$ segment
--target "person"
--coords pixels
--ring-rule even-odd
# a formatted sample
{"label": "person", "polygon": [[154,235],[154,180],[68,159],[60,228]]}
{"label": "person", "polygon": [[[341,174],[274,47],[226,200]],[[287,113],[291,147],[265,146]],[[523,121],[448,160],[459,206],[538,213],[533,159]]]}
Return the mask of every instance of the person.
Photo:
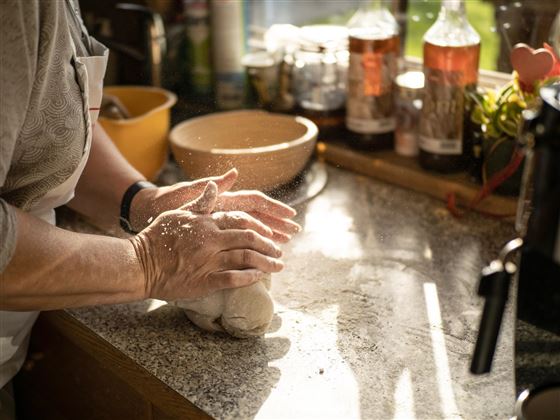
{"label": "person", "polygon": [[[221,289],[245,286],[257,281],[261,272],[277,272],[284,268],[278,243],[287,242],[301,227],[290,219],[296,215],[292,208],[255,191],[230,192],[238,173],[232,170],[221,176],[161,187],[145,184],[145,178],[122,157],[96,120],[102,94],[102,82],[109,51],[88,34],[83,25],[76,0],[4,0],[0,12],[0,112],[0,238],[0,386],[3,390],[0,402],[6,399],[6,387],[23,363],[30,331],[39,311],[93,305],[124,303],[149,298],[168,300],[199,298]],[[100,224],[117,223],[122,212],[126,228],[138,234],[125,238],[75,233],[56,227],[54,208],[65,204]]]}

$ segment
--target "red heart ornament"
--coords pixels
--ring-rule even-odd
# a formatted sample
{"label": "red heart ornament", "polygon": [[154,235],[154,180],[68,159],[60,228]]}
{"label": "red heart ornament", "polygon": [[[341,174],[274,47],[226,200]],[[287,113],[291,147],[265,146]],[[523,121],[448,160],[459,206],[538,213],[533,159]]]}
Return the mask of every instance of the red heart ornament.
{"label": "red heart ornament", "polygon": [[550,72],[554,64],[554,57],[551,52],[543,48],[535,50],[527,45],[525,44],[516,44],[512,50],[510,56],[512,66],[517,72],[522,83],[532,86],[535,81],[544,78],[544,76]]}

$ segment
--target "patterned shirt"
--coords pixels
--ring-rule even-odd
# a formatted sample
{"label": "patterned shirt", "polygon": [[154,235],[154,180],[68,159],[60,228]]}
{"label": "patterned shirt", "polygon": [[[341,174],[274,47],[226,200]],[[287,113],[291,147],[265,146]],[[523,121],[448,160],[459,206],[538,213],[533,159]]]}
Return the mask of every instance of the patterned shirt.
{"label": "patterned shirt", "polygon": [[0,273],[4,270],[14,252],[16,240],[16,218],[13,206],[28,212],[50,190],[63,183],[76,169],[82,157],[85,145],[86,125],[83,110],[83,99],[76,77],[73,42],[76,46],[77,55],[87,55],[81,42],[79,25],[67,2],[62,0],[3,0],[0,10],[0,244]]}

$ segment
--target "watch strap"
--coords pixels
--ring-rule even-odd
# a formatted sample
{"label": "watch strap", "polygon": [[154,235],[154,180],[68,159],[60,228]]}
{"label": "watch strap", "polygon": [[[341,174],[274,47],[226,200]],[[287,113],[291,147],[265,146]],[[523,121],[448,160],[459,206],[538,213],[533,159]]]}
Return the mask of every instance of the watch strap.
{"label": "watch strap", "polygon": [[140,191],[144,189],[151,188],[157,188],[157,186],[150,182],[146,181],[139,181],[134,183],[126,190],[124,194],[121,202],[120,213],[120,225],[125,232],[132,234],[138,233],[133,230],[129,219],[130,217],[130,210],[132,201],[135,195]]}

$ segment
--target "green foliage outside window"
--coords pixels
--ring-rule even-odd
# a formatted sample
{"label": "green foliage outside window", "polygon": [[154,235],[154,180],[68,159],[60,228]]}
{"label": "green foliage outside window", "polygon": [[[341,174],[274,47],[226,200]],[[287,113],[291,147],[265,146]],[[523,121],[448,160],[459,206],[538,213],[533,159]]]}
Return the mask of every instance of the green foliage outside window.
{"label": "green foliage outside window", "polygon": [[[481,0],[466,0],[466,6],[468,18],[473,27],[477,30],[481,38],[481,50],[480,67],[485,69],[494,70],[497,68],[497,57],[499,49],[499,37],[495,29],[494,6],[492,2]],[[422,38],[424,34],[436,19],[440,8],[441,0],[409,0],[408,21],[408,29],[405,54],[417,57],[422,57]],[[335,16],[315,22],[309,23],[326,23],[344,25],[350,18],[355,10],[351,10],[344,14]]]}
{"label": "green foliage outside window", "polygon": [[[466,0],[466,8],[469,21],[479,34],[481,38],[481,47],[480,68],[492,70],[496,69],[497,65],[497,58],[499,47],[499,38],[495,28],[494,8],[493,3],[481,0]],[[406,55],[422,57],[422,43],[418,40],[421,40],[424,34],[433,23],[437,17],[441,2],[432,0],[411,0],[409,3],[408,18],[408,31],[406,43]]]}

